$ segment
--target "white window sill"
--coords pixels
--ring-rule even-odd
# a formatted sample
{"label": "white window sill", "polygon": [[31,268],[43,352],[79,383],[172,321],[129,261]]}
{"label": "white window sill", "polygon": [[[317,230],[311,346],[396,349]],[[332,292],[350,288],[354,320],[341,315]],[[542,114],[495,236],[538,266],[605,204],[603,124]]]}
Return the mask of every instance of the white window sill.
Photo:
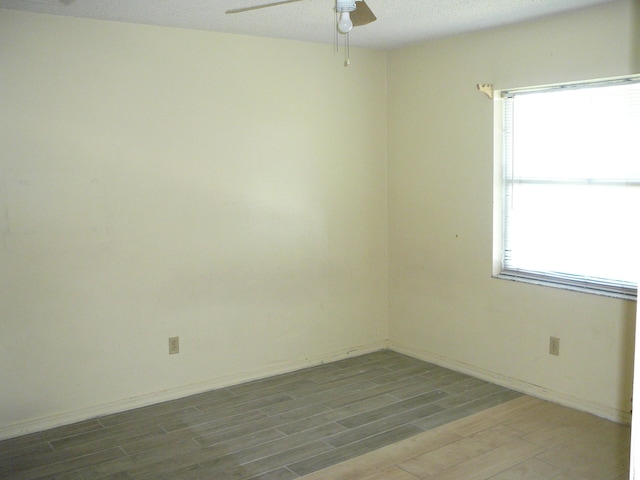
{"label": "white window sill", "polygon": [[592,294],[610,297],[624,300],[637,301],[637,290],[625,289],[624,291],[620,290],[615,291],[608,289],[604,286],[592,285],[577,285],[569,282],[565,282],[561,279],[554,280],[550,278],[536,278],[523,274],[519,274],[512,272],[502,272],[492,277],[497,279],[513,281],[532,284],[542,286],[563,289],[588,294]]}

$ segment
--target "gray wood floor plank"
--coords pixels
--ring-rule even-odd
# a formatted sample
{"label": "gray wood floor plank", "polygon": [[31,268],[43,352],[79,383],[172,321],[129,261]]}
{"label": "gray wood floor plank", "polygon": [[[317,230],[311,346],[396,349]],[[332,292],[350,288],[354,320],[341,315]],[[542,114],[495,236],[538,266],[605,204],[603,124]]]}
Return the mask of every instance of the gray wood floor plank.
{"label": "gray wood floor plank", "polygon": [[53,455],[54,450],[48,441],[14,449],[10,451],[0,453],[0,472],[4,467],[5,471],[11,469],[10,464],[18,464],[25,461],[31,462],[38,458],[45,458],[49,455]]}
{"label": "gray wood floor plank", "polygon": [[56,451],[68,449],[72,447],[86,449],[88,453],[107,449],[113,447],[135,442],[167,433],[158,425],[140,425],[136,422],[129,423],[90,432],[49,442]]}
{"label": "gray wood floor plank", "polygon": [[236,403],[243,403],[261,399],[268,396],[276,395],[283,391],[283,390],[295,392],[297,390],[303,390],[310,388],[317,387],[316,383],[306,378],[301,378],[294,381],[283,384],[265,385],[256,386],[240,393],[236,393],[236,398],[232,399]]}
{"label": "gray wood floor plank", "polygon": [[[377,386],[373,388],[351,393],[325,402],[324,403],[328,406],[335,409],[342,407],[380,395],[389,394],[404,388],[417,385],[425,381],[424,379],[419,376],[401,380],[397,382]],[[430,391],[435,389],[434,387]]]}
{"label": "gray wood floor plank", "polygon": [[239,464],[247,463],[271,456],[297,448],[302,445],[314,444],[317,441],[335,434],[344,431],[344,428],[338,424],[329,424],[292,435],[281,437],[239,450],[233,448],[233,442],[217,444],[209,449],[214,453],[210,459],[219,459],[225,457],[224,463],[231,459]]}
{"label": "gray wood floor plank", "polygon": [[423,366],[418,365],[396,370],[386,369],[387,371],[383,372],[378,376],[370,380],[379,385],[395,382],[400,380],[418,375],[426,374],[432,371],[437,367],[428,364]]}
{"label": "gray wood floor plank", "polygon": [[397,399],[389,395],[380,395],[365,400],[323,413],[280,426],[278,429],[288,434],[291,434],[305,430],[309,428],[329,423],[336,422],[355,415],[359,413],[367,412],[393,403],[397,403]]}
{"label": "gray wood floor plank", "polygon": [[413,409],[423,405],[432,403],[449,395],[444,392],[437,390],[435,391],[385,406],[340,420],[339,423],[347,428],[355,428],[387,417],[392,416],[404,411]]}
{"label": "gray wood floor plank", "polygon": [[283,467],[276,470],[255,476],[254,476],[247,480],[292,480],[300,477],[295,473],[288,469]]}
{"label": "gray wood floor plank", "polygon": [[232,416],[285,402],[294,399],[284,391],[282,392],[264,396],[246,401],[238,399],[229,401],[222,405],[217,404],[213,406],[209,405],[196,407],[205,415],[209,415],[215,418],[221,418],[227,416]]}
{"label": "gray wood floor plank", "polygon": [[260,411],[268,415],[275,415],[283,413],[293,409],[297,409],[312,404],[321,403],[325,403],[331,400],[342,398],[346,395],[369,390],[377,386],[373,383],[367,382],[352,383],[348,381],[346,382],[334,382],[340,383],[339,387],[334,384],[330,384],[325,388],[321,389],[321,391],[306,395],[296,397],[289,400],[268,406],[260,407]]}
{"label": "gray wood floor plank", "polygon": [[416,425],[418,421],[429,418],[445,410],[434,404],[427,404],[412,410],[386,417],[370,423],[341,432],[325,439],[327,443],[337,448],[345,446],[349,444],[361,441],[371,436],[391,430],[406,424],[411,424]]}
{"label": "gray wood floor plank", "polygon": [[321,441],[314,442],[302,445],[280,452],[279,453],[240,465],[249,475],[253,476],[271,471],[283,465],[287,465],[299,462],[310,457],[316,456],[322,453],[332,450],[332,447]]}
{"label": "gray wood floor plank", "polygon": [[33,468],[24,469],[14,473],[2,477],[7,480],[34,480],[44,478],[50,478],[57,475],[71,472],[82,469],[87,466],[97,463],[101,463],[118,458],[124,457],[125,453],[119,448],[114,448],[109,450],[81,456],[58,462],[40,466]]}
{"label": "gray wood floor plank", "polygon": [[[112,478],[131,478],[126,472],[135,465],[130,457],[121,457],[114,460],[87,465],[82,468],[62,474],[57,475],[52,478],[63,480],[100,480]],[[50,480],[50,476],[47,480]]]}
{"label": "gray wood floor plank", "polygon": [[192,452],[200,447],[194,440],[190,432],[181,432],[173,432],[127,444],[122,447],[123,451],[132,457],[140,458],[149,457],[156,458],[172,454],[181,453],[185,451]]}

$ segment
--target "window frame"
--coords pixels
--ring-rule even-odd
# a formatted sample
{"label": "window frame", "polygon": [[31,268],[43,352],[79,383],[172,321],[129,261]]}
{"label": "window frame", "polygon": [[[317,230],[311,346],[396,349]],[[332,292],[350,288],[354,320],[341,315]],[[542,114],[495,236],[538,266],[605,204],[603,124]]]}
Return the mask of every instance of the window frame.
{"label": "window frame", "polygon": [[563,289],[585,293],[601,295],[628,300],[637,301],[638,283],[633,286],[622,286],[605,281],[588,281],[582,278],[573,278],[569,275],[556,274],[504,267],[505,248],[506,240],[505,234],[506,212],[504,206],[506,196],[505,189],[509,187],[505,179],[506,147],[505,118],[505,97],[512,95],[557,91],[559,89],[587,88],[619,84],[640,83],[640,75],[629,75],[620,77],[530,87],[503,89],[495,90],[493,99],[494,109],[494,165],[493,188],[493,277],[498,279],[507,280]]}

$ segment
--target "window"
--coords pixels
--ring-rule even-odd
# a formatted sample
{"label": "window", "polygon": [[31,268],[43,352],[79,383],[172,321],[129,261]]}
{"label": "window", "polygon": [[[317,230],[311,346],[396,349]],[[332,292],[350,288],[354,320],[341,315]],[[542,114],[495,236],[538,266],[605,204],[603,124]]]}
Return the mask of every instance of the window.
{"label": "window", "polygon": [[496,150],[499,164],[496,170],[496,241],[494,273],[500,277],[635,299],[640,249],[640,76],[623,79],[501,92],[496,102]]}

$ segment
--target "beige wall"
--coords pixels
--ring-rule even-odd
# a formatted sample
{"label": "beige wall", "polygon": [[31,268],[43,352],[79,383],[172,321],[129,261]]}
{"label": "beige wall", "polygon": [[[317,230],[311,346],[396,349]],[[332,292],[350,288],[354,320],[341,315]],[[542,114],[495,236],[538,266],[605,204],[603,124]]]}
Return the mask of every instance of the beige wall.
{"label": "beige wall", "polygon": [[[621,300],[492,279],[492,102],[475,88],[477,83],[492,83],[497,88],[519,87],[635,73],[632,1],[621,1],[574,13],[514,26],[435,41],[388,53],[389,141],[390,326],[391,347],[579,408],[584,408],[611,418],[627,420],[630,407],[635,303]],[[551,335],[561,338],[560,357],[548,355],[548,342]]]}
{"label": "beige wall", "polygon": [[[0,339],[0,437],[206,389],[384,347],[387,336],[386,133],[386,76],[384,52],[352,50],[352,67],[346,70],[331,46],[29,14],[0,9],[0,318],[3,324]],[[168,356],[168,336],[180,335],[181,354]]]}

